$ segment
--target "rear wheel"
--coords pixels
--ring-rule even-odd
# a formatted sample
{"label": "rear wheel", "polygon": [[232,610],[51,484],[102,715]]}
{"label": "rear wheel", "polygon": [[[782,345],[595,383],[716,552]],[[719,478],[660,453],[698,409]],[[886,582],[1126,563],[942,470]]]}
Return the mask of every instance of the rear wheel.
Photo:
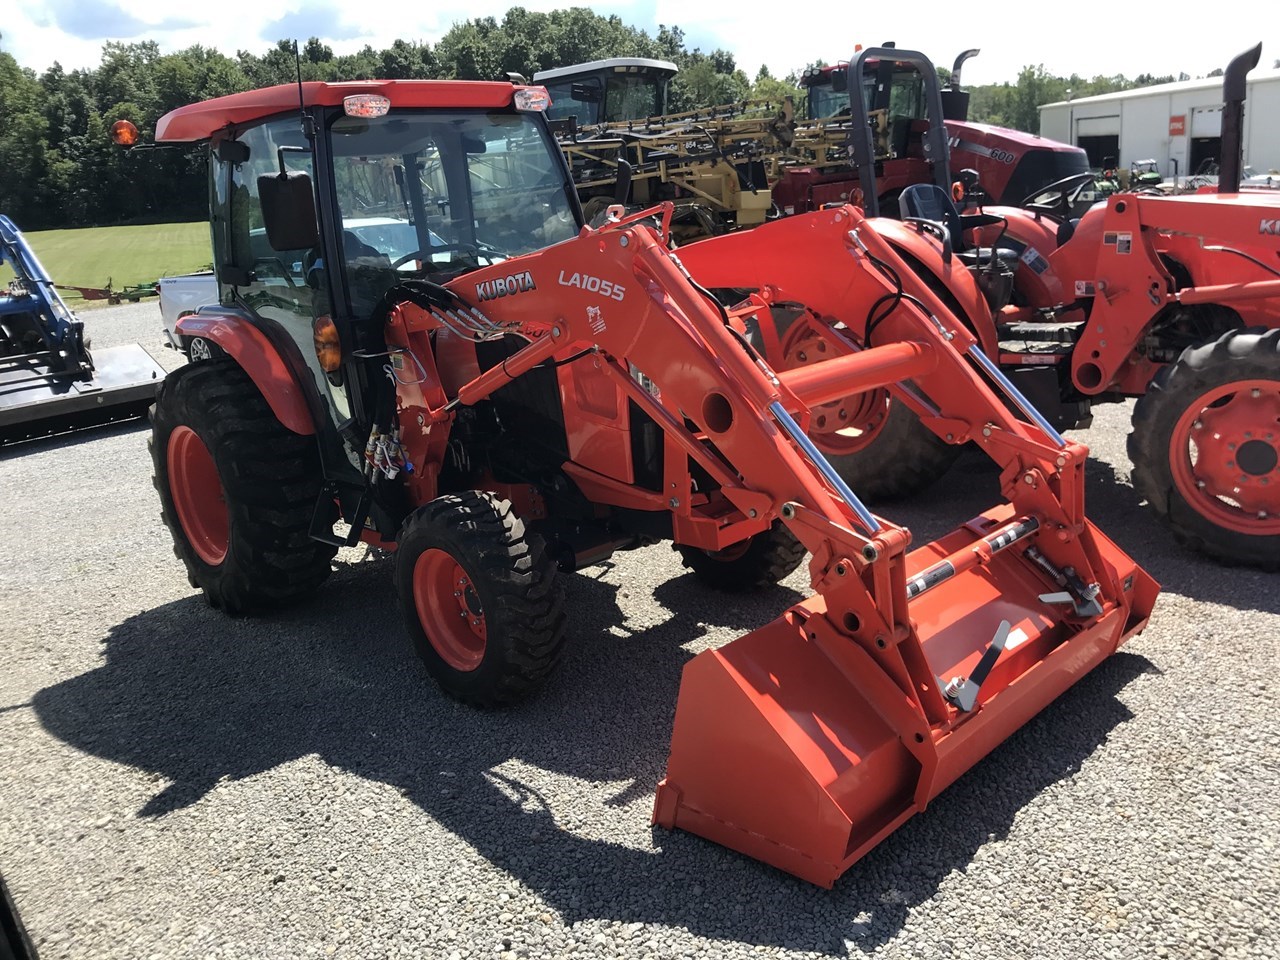
{"label": "rear wheel", "polygon": [[[844,398],[813,408],[808,435],[854,491],[862,498],[874,501],[908,496],[920,491],[946,473],[960,454],[960,445],[949,444],[930,431],[908,407],[891,397],[887,390],[880,389]],[[782,340],[782,370],[792,369],[836,357],[822,337],[802,318],[788,329]]]}
{"label": "rear wheel", "polygon": [[309,529],[322,480],[314,438],[296,435],[280,424],[250,378],[234,361],[226,359],[186,366],[169,375],[159,389],[152,413],[153,434],[150,442],[155,484],[161,500],[161,517],[173,536],[175,553],[185,563],[192,586],[201,588],[209,604],[233,614],[256,612],[287,603],[312,590],[328,576],[335,547],[310,539]]}
{"label": "rear wheel", "polygon": [[1177,362],[1163,369],[1136,404],[1128,445],[1135,487],[1182,543],[1222,561],[1280,570],[1280,329],[1264,330],[1231,331],[1212,342],[1185,350]]}
{"label": "rear wheel", "polygon": [[774,586],[797,569],[807,551],[781,521],[775,520],[770,528],[740,543],[719,551],[708,551],[686,546],[676,546],[685,564],[702,581],[713,588],[729,592],[743,592]]}
{"label": "rear wheel", "polygon": [[435,680],[451,697],[479,706],[506,705],[525,698],[540,687],[560,659],[564,631],[563,593],[556,577],[556,567],[540,537],[526,529],[509,502],[488,493],[475,491],[441,496],[415,511],[405,522],[396,553],[396,580],[402,613],[414,647]]}

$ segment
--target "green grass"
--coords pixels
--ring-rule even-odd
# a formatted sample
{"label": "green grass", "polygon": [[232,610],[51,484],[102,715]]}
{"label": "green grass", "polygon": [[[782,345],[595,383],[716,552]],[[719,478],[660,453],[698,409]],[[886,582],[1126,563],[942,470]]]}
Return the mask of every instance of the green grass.
{"label": "green grass", "polygon": [[[25,238],[56,284],[99,288],[106,287],[109,278],[113,288],[118,289],[137,284],[150,284],[162,276],[191,272],[208,266],[212,261],[209,226],[206,222],[52,230],[23,233]],[[7,283],[9,272],[6,266],[0,279]]]}

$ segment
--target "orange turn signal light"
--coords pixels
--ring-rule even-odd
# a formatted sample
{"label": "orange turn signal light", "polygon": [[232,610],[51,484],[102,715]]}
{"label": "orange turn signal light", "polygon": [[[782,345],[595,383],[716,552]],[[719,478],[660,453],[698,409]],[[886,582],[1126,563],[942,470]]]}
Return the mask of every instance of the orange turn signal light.
{"label": "orange turn signal light", "polygon": [[953,201],[959,203],[965,198],[965,188],[963,183],[959,181],[952,182],[951,190]]}
{"label": "orange turn signal light", "polygon": [[323,315],[315,320],[313,324],[313,344],[318,361],[322,369],[327,373],[334,373],[340,368],[342,359],[340,341],[337,328],[332,319],[329,315]]}
{"label": "orange turn signal light", "polygon": [[117,146],[130,147],[138,143],[140,136],[138,129],[131,121],[123,119],[115,122],[112,126],[110,132],[111,139]]}

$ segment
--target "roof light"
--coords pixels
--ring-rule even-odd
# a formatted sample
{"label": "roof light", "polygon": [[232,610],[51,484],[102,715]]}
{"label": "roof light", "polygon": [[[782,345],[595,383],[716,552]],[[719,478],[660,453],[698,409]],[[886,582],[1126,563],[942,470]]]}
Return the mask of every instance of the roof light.
{"label": "roof light", "polygon": [[118,146],[127,147],[135,146],[139,139],[139,132],[136,126],[128,120],[123,119],[115,122],[111,128],[110,135],[113,142]]}
{"label": "roof light", "polygon": [[368,94],[358,94],[344,97],[343,104],[344,113],[348,116],[362,118],[376,118],[384,116],[388,113],[391,104],[389,98],[380,95]]}
{"label": "roof light", "polygon": [[519,87],[514,93],[514,105],[517,110],[529,112],[533,111],[540,112],[545,111],[552,103],[550,96],[546,88],[542,86]]}

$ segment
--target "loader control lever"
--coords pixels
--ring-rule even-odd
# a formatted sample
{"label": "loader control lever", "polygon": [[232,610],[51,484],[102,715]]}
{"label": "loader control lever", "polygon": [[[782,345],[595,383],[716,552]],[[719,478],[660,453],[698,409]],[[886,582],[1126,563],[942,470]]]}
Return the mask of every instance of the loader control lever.
{"label": "loader control lever", "polygon": [[1007,621],[1002,620],[991,643],[968,678],[954,677],[944,686],[944,696],[963,712],[970,712],[974,708],[979,690],[1006,646],[1011,630],[1011,624]]}

